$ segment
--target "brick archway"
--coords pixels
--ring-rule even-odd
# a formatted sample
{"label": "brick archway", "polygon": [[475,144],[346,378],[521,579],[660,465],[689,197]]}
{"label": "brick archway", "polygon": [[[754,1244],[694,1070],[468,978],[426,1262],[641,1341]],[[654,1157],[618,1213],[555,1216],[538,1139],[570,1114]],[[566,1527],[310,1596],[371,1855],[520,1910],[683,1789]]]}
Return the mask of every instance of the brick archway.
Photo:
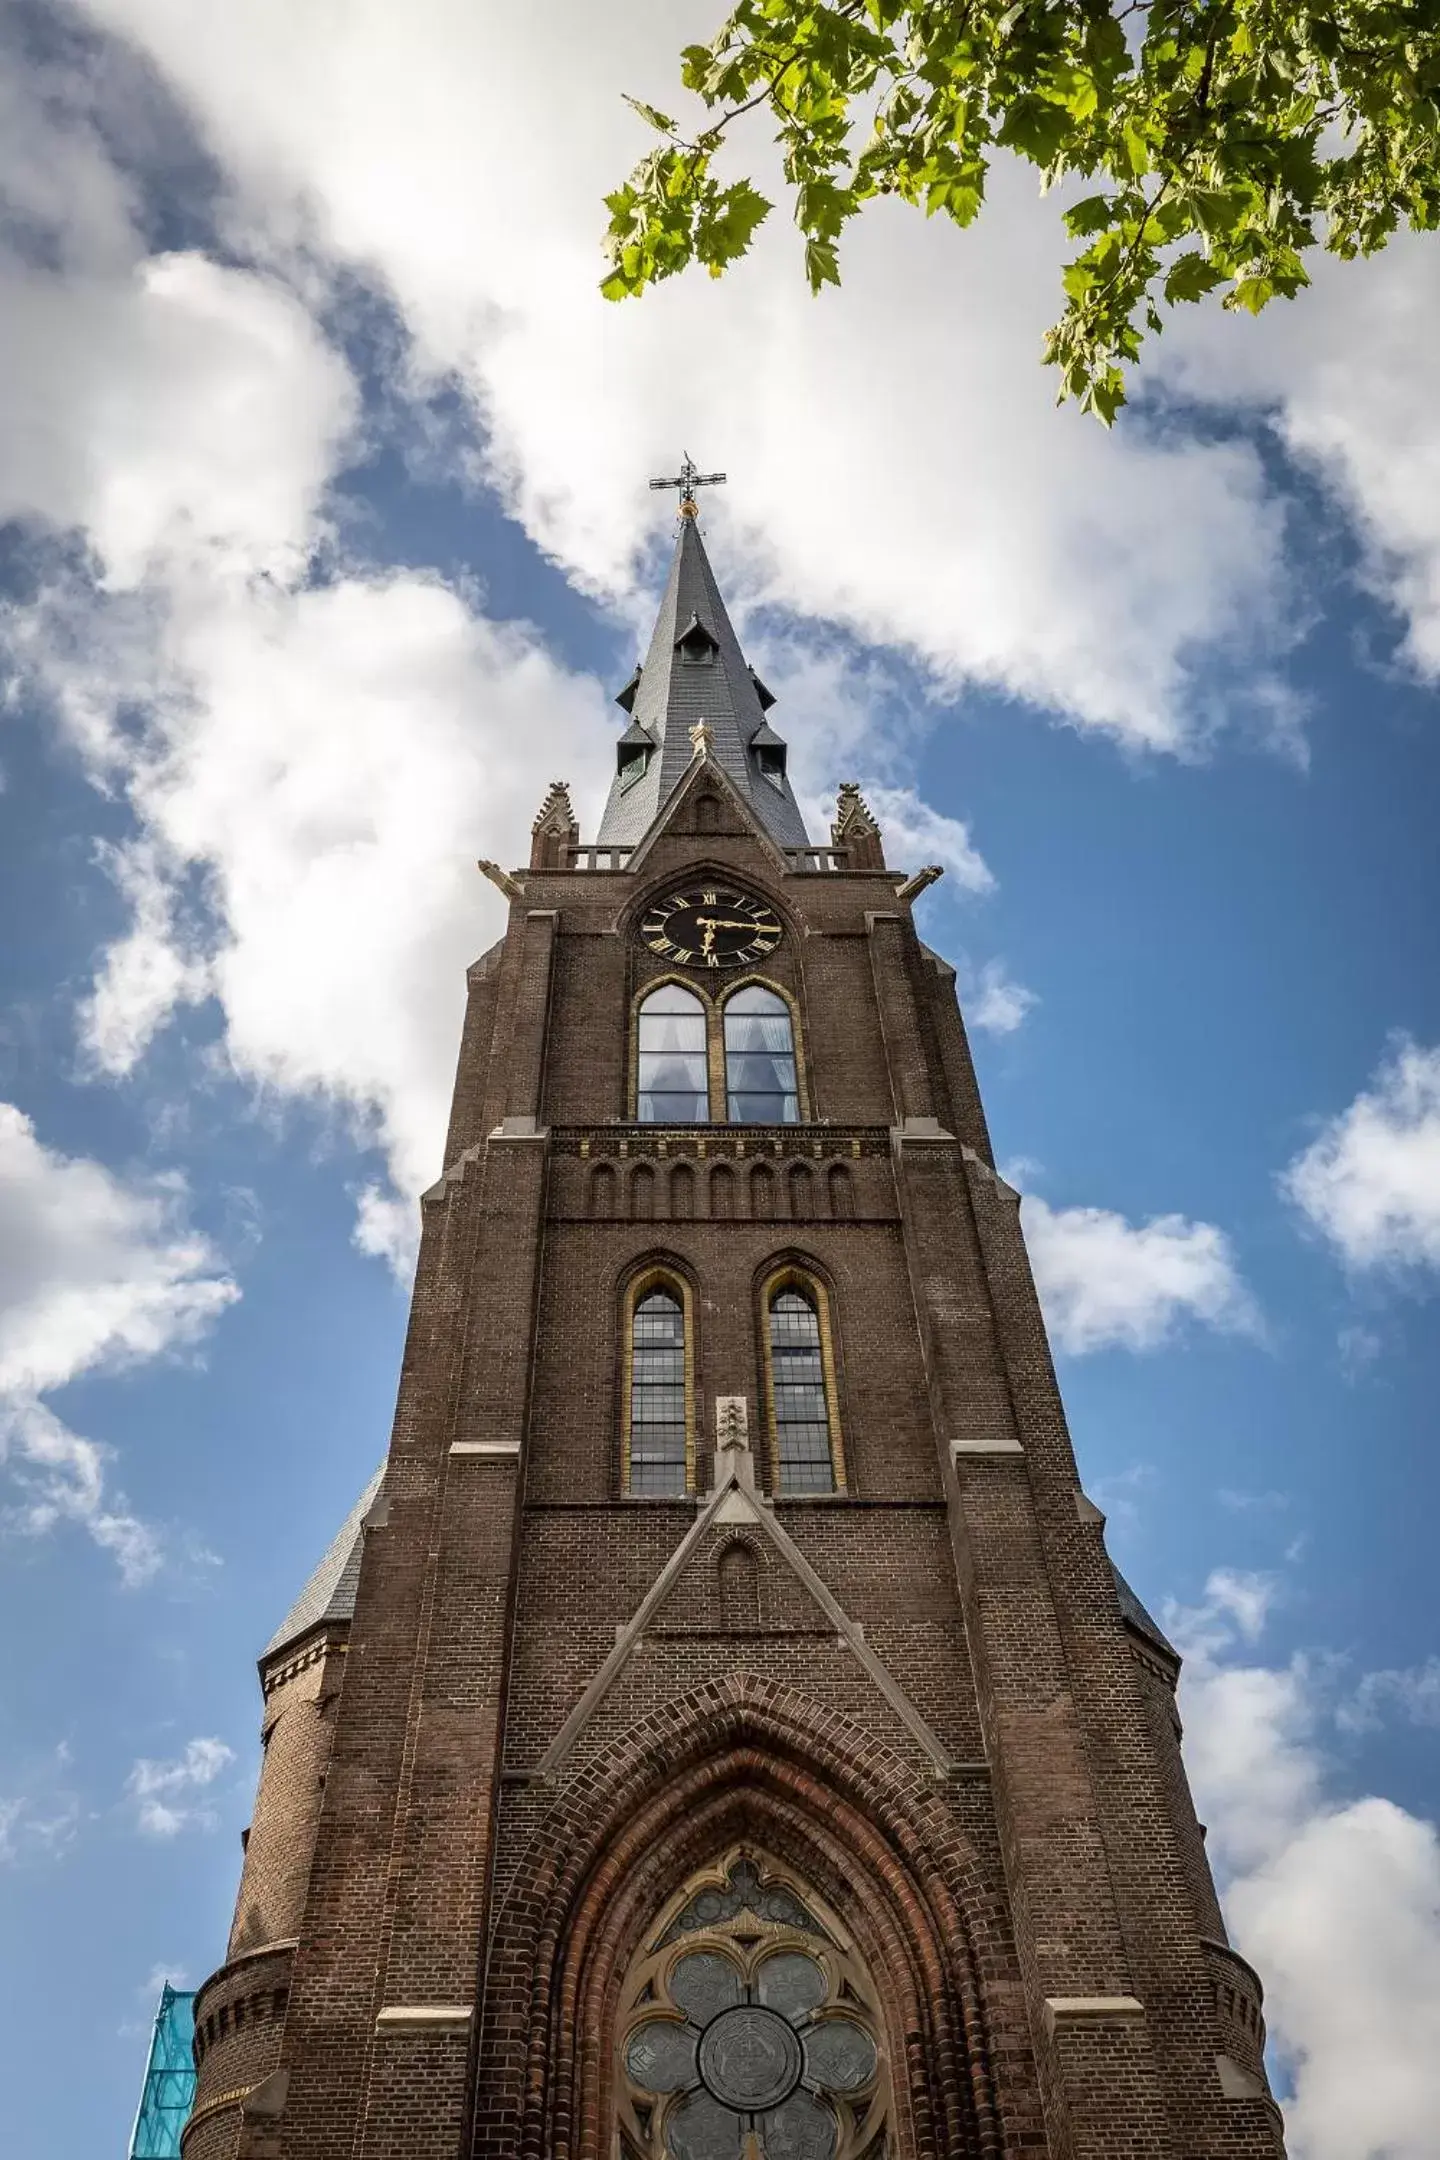
{"label": "brick archway", "polygon": [[794,1689],[740,1673],[695,1691],[645,1720],[621,1743],[576,1771],[539,1827],[497,1913],[488,1968],[486,2048],[480,2061],[472,2160],[610,2160],[610,2035],[621,1976],[653,1913],[695,1867],[736,1840],[751,1840],[803,1874],[853,1929],[884,1997],[897,2092],[897,2130],[903,2159],[996,2160],[1001,2148],[981,1980],[1006,1976],[1004,1916],[944,1801],[927,1779],[846,1719]]}

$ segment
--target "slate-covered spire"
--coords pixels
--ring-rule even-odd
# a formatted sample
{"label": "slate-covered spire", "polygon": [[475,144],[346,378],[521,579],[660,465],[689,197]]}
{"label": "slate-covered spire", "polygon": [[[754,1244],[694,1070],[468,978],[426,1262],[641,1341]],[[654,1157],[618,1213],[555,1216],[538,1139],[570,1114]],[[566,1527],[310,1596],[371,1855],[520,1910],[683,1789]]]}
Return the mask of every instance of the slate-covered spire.
{"label": "slate-covered spire", "polygon": [[353,1616],[359,1573],[365,1519],[379,1496],[384,1474],[384,1465],[376,1470],[276,1633],[266,1645],[261,1659],[268,1660],[323,1624],[348,1623]]}
{"label": "slate-covered spire", "polygon": [[693,499],[682,504],[679,537],[647,658],[617,700],[631,719],[617,746],[617,770],[598,835],[601,845],[641,841],[688,769],[694,751],[689,729],[703,720],[712,730],[712,754],[776,842],[783,847],[805,846],[808,838],[786,774],[786,745],[765,718],[774,699],[745,661],[721,597],[699,533]]}

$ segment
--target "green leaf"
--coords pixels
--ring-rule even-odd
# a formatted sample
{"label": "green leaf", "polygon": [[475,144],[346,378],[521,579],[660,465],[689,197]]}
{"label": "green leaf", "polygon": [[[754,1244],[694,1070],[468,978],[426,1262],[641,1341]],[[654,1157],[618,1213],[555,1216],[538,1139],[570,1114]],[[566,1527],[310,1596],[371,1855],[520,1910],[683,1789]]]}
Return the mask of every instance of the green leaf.
{"label": "green leaf", "polygon": [[755,230],[771,210],[772,204],[746,181],[740,181],[718,194],[704,215],[696,232],[696,253],[715,277],[747,251]]}
{"label": "green leaf", "polygon": [[1064,212],[1064,223],[1072,238],[1081,238],[1103,229],[1111,222],[1114,207],[1112,198],[1102,195],[1094,195],[1081,200]]}
{"label": "green leaf", "polygon": [[1203,254],[1192,252],[1181,256],[1168,270],[1164,284],[1164,295],[1168,302],[1197,302],[1224,280],[1225,273],[1219,269]]}
{"label": "green leaf", "polygon": [[1108,367],[1092,379],[1086,403],[1107,428],[1113,425],[1117,412],[1126,402],[1123,376],[1118,368]]}
{"label": "green leaf", "polygon": [[1002,145],[1014,149],[1035,163],[1049,165],[1072,132],[1073,123],[1065,108],[1039,96],[1022,96],[1012,105],[995,139]]}
{"label": "green leaf", "polygon": [[1225,302],[1228,307],[1242,308],[1256,316],[1274,295],[1275,287],[1271,280],[1262,276],[1250,276],[1239,281]]}
{"label": "green leaf", "polygon": [[818,294],[825,284],[840,285],[837,249],[833,241],[826,239],[809,239],[805,247],[805,270],[812,293]]}
{"label": "green leaf", "polygon": [[1163,324],[1162,306],[1208,300],[1252,312],[1303,287],[1315,246],[1345,261],[1380,250],[1400,228],[1440,230],[1440,0],[1156,0],[1117,10],[1112,0],[734,0],[711,41],[685,47],[679,74],[692,103],[679,121],[639,98],[630,101],[651,146],[624,184],[607,195],[603,293],[625,298],[698,262],[716,276],[747,251],[770,205],[746,177],[717,177],[748,136],[734,125],[746,112],[769,118],[805,243],[805,276],[814,290],[839,280],[837,238],[868,202],[885,195],[968,226],[984,209],[987,161],[995,142],[1040,168],[1043,188],[1084,195],[1061,212],[1065,230],[1085,251],[1062,270],[1066,306],[1044,345],[1062,392],[1109,425],[1123,402],[1126,371]]}
{"label": "green leaf", "polygon": [[1128,118],[1122,124],[1122,139],[1124,160],[1127,170],[1138,179],[1151,168],[1151,148],[1145,132],[1135,120]]}
{"label": "green leaf", "polygon": [[674,133],[676,124],[673,118],[660,111],[655,107],[626,94],[624,100],[647,124],[660,133],[670,135]]}

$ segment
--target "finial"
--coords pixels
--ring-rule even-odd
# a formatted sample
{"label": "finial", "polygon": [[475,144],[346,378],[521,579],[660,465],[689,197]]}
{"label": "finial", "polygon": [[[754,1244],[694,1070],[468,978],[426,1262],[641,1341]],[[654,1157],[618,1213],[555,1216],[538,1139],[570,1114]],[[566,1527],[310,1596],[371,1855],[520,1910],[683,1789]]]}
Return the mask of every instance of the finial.
{"label": "finial", "polygon": [[532,831],[537,833],[544,829],[569,831],[576,823],[569,796],[567,782],[555,779],[551,784],[532,826]]}
{"label": "finial", "polygon": [[579,833],[566,782],[558,780],[552,782],[533,824],[530,865],[531,870],[562,870],[568,867],[568,849],[578,843]]}
{"label": "finial", "polygon": [[832,844],[847,851],[846,867],[852,870],[884,870],[883,844],[879,826],[856,781],[841,782],[837,791],[837,813],[831,828]]}
{"label": "finial", "polygon": [[703,758],[710,754],[714,740],[714,731],[710,723],[702,720],[691,727],[688,732],[693,747],[692,756],[697,759]]}
{"label": "finial", "polygon": [[648,484],[652,490],[676,488],[680,495],[678,513],[682,518],[696,519],[699,513],[695,492],[697,487],[725,483],[727,475],[723,472],[701,473],[686,451],[678,476],[652,478]]}

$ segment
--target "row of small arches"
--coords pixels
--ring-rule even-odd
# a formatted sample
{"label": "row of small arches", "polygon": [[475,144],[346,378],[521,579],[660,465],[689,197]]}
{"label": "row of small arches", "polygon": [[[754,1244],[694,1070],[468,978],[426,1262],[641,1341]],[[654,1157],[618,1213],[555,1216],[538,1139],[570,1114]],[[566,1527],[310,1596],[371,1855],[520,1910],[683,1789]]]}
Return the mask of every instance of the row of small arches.
{"label": "row of small arches", "polygon": [[640,1220],[745,1219],[768,1222],[785,1219],[803,1223],[823,1219],[850,1221],[855,1215],[853,1182],[847,1165],[833,1162],[820,1173],[801,1161],[782,1168],[761,1162],[748,1166],[725,1163],[706,1165],[681,1161],[669,1165],[640,1162],[623,1171],[609,1161],[596,1164],[590,1172],[587,1212],[591,1218]]}

